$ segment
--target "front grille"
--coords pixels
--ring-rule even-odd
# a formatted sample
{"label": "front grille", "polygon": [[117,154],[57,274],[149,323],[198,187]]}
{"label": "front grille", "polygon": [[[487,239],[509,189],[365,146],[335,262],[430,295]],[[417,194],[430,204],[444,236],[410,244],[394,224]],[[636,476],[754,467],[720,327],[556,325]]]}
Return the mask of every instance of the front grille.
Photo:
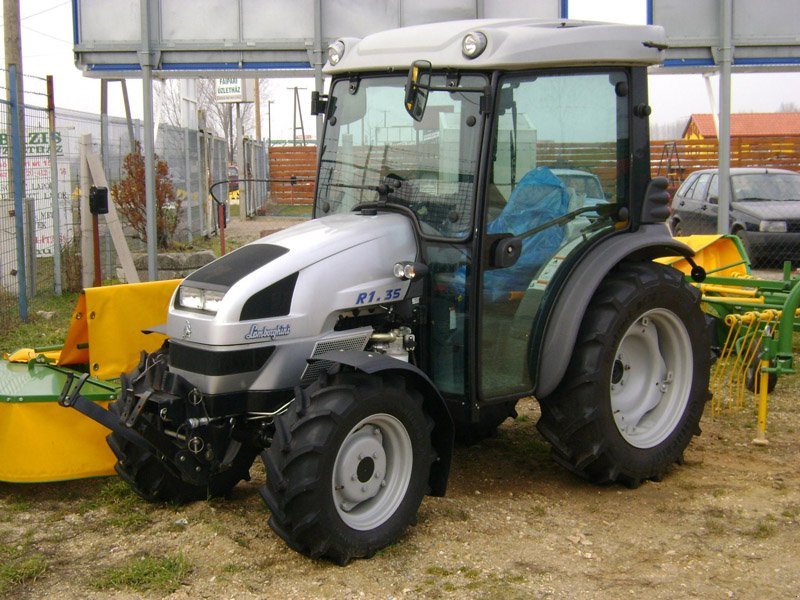
{"label": "front grille", "polygon": [[169,345],[169,363],[171,367],[205,375],[220,376],[257,371],[263,367],[274,351],[274,346],[262,346],[240,350],[226,351],[209,350],[197,348],[171,341]]}
{"label": "front grille", "polygon": [[[318,341],[315,345],[310,358],[314,358],[331,351],[346,350],[363,350],[367,343],[371,335],[371,331],[366,331],[357,336],[325,340]],[[333,364],[329,361],[320,360],[309,363],[306,368],[301,379],[301,385],[308,385],[317,379],[319,375],[329,368]]]}

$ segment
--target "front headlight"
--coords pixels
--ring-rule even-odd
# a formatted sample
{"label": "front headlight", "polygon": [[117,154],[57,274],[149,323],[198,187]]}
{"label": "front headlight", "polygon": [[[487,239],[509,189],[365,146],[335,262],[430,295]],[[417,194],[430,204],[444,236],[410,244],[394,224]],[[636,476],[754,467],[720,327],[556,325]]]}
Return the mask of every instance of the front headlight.
{"label": "front headlight", "polygon": [[759,231],[764,232],[781,233],[785,233],[787,230],[787,223],[784,221],[777,221],[761,220],[759,226]]}
{"label": "front headlight", "polygon": [[341,40],[337,40],[329,46],[327,50],[327,54],[328,60],[331,66],[336,66],[340,61],[345,51],[345,43]]}
{"label": "front headlight", "polygon": [[471,59],[478,57],[485,49],[487,45],[487,39],[486,35],[478,31],[477,31],[467,33],[462,41],[462,53],[464,57]]}
{"label": "front headlight", "polygon": [[193,310],[199,310],[214,314],[216,313],[224,297],[225,293],[221,291],[197,288],[183,285],[179,288],[177,304],[181,307]]}

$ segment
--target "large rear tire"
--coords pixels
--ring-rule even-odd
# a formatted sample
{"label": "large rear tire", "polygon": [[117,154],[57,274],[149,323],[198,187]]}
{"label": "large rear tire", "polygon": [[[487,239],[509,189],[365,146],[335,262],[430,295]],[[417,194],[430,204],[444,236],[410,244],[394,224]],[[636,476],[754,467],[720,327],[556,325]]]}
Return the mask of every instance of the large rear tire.
{"label": "large rear tire", "polygon": [[292,549],[311,557],[324,557],[342,565],[357,557],[368,557],[398,539],[415,518],[420,504],[427,491],[431,464],[435,458],[431,438],[434,422],[423,410],[421,393],[406,387],[403,379],[344,371],[312,385],[302,398],[297,399],[295,408],[277,418],[273,444],[262,455],[267,470],[267,482],[262,494],[271,512],[270,526]]}
{"label": "large rear tire", "polygon": [[[188,483],[175,476],[156,456],[115,433],[110,433],[106,439],[117,460],[115,469],[119,476],[141,497],[150,502],[169,502],[181,504],[193,501],[228,495],[239,481],[250,479],[249,471],[257,452],[244,446],[239,451],[229,468],[211,476],[208,485],[202,486]],[[121,408],[118,400],[109,405],[109,411],[119,416]]]}
{"label": "large rear tire", "polygon": [[653,263],[625,264],[609,274],[596,292],[584,317],[566,375],[553,394],[541,400],[542,417],[536,427],[552,445],[552,454],[557,461],[579,476],[600,484],[619,482],[632,487],[647,479],[659,480],[673,463],[680,462],[692,436],[700,433],[699,422],[707,400],[710,362],[706,329],[697,291],[674,269]]}

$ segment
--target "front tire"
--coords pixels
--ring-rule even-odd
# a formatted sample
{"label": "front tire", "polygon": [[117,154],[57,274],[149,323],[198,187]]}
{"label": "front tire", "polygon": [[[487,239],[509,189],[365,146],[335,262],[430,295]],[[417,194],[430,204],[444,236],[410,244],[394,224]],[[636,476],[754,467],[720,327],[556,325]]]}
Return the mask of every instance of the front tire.
{"label": "front tire", "polygon": [[344,371],[314,384],[303,394],[308,402],[295,399],[296,407],[276,419],[276,434],[269,449],[261,454],[267,469],[267,483],[261,492],[271,512],[270,526],[290,547],[307,556],[328,558],[342,565],[357,557],[368,557],[398,539],[415,518],[420,504],[428,489],[430,468],[436,456],[430,439],[434,421],[423,411],[421,393],[406,388],[404,379]]}
{"label": "front tire", "polygon": [[706,329],[699,305],[699,294],[675,269],[653,263],[637,263],[623,266],[609,274],[596,292],[585,315],[566,374],[553,394],[541,400],[542,415],[536,427],[552,445],[554,458],[579,476],[600,484],[620,482],[633,488],[646,479],[659,480],[672,464],[680,461],[693,435],[699,434],[699,422],[707,399],[710,364]]}

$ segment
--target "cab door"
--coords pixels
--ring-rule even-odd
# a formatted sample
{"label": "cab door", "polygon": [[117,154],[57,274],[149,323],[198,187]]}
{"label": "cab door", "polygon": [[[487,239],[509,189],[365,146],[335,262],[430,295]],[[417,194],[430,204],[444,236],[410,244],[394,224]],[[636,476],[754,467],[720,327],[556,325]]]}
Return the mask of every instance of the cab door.
{"label": "cab door", "polygon": [[[492,157],[488,169],[482,229],[482,250],[478,310],[478,398],[488,400],[524,395],[533,388],[528,361],[531,332],[543,301],[566,263],[590,246],[593,240],[614,231],[613,210],[628,197],[630,153],[629,130],[629,73],[623,70],[542,72],[506,75],[500,80],[494,119]],[[566,173],[574,176],[578,171],[597,178],[608,193],[602,201],[587,201],[586,194],[570,186]],[[509,237],[518,241],[518,257],[511,265],[495,254],[507,246]]]}

